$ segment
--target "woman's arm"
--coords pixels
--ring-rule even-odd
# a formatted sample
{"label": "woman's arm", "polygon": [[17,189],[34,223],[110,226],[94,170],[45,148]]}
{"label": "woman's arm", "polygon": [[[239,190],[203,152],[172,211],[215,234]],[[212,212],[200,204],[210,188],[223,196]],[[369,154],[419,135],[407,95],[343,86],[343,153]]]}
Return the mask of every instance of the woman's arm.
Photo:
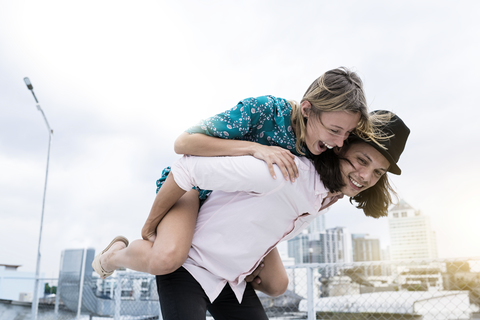
{"label": "woman's arm", "polygon": [[172,173],[170,173],[166,180],[164,184],[160,189],[156,196],[149,215],[142,229],[142,238],[149,241],[154,242],[156,233],[156,229],[158,225],[162,219],[165,215],[177,201],[182,196],[187,192],[180,188],[175,181]]}
{"label": "woman's arm", "polygon": [[276,179],[276,176],[273,167],[274,163],[281,169],[283,176],[287,181],[289,177],[293,182],[298,175],[298,170],[294,160],[294,155],[289,151],[280,147],[274,146],[266,146],[255,142],[238,140],[226,139],[208,136],[204,134],[198,133],[191,134],[184,132],[176,139],[174,147],[175,152],[179,154],[186,154],[198,156],[237,156],[250,155],[267,163],[271,176]]}
{"label": "woman's arm", "polygon": [[200,133],[195,133],[191,134],[187,132],[183,132],[176,140],[174,144],[174,149],[177,154],[186,154],[198,156],[233,156],[252,155],[254,154],[257,143],[249,141],[226,139],[210,136]]}

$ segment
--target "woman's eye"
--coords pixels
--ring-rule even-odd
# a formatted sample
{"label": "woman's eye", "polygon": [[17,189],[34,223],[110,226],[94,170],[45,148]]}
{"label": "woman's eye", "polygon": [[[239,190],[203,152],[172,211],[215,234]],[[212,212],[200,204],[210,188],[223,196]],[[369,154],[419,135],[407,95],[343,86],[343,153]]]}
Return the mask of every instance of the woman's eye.
{"label": "woman's eye", "polygon": [[358,160],[361,164],[365,164],[366,162],[364,159],[360,158],[358,158]]}
{"label": "woman's eye", "polygon": [[335,134],[338,134],[340,132],[337,130],[330,129],[331,132]]}

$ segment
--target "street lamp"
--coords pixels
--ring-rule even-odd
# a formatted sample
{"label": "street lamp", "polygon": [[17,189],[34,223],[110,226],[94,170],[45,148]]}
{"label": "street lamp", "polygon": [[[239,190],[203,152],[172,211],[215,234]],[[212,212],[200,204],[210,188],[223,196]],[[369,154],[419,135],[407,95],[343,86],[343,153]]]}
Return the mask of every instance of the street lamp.
{"label": "street lamp", "polygon": [[53,131],[50,126],[44,112],[41,107],[37,99],[33,90],[33,86],[30,81],[28,77],[24,77],[24,81],[27,86],[27,88],[31,91],[36,102],[36,107],[41,113],[43,117],[49,133],[49,138],[47,160],[45,180],[43,197],[42,208],[39,237],[37,255],[36,268],[35,279],[34,292],[32,304],[32,320],[36,320],[38,311],[38,299],[39,301],[38,293],[40,268],[41,252],[40,254],[41,244],[44,212],[45,206],[45,201],[47,185],[49,164],[51,141],[52,141]]}

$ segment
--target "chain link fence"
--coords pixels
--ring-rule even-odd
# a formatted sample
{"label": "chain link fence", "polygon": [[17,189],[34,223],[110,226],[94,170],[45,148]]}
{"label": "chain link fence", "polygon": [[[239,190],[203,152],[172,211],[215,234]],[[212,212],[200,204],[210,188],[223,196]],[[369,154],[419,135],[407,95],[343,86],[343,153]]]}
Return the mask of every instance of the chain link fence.
{"label": "chain link fence", "polygon": [[[305,264],[286,267],[290,280],[287,292],[281,296],[275,298],[259,293],[259,297],[270,319],[283,320],[289,319],[360,320],[420,319],[431,320],[480,319],[480,258],[473,259],[449,259],[365,262],[342,264]],[[38,317],[39,320],[101,319],[144,320],[161,319],[155,277],[144,273],[117,271],[113,276],[103,280],[85,271],[82,287],[78,277],[64,272],[57,283],[48,281],[50,287],[57,287],[57,294],[41,300]]]}
{"label": "chain link fence", "polygon": [[[480,259],[448,259],[369,262],[342,264],[309,264],[286,267],[290,278],[289,291],[299,296],[298,305],[280,308],[273,316],[284,315],[288,312],[305,312],[307,319],[333,319],[337,320],[352,319],[421,319],[428,320],[479,319],[480,295]],[[275,299],[270,298],[271,305],[275,304]]]}

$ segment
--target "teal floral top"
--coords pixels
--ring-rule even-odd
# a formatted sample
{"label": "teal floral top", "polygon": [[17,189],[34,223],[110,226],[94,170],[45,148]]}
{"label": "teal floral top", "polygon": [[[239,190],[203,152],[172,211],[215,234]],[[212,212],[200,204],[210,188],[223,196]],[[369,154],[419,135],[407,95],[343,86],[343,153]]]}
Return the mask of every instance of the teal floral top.
{"label": "teal floral top", "polygon": [[256,98],[248,98],[241,101],[231,109],[201,121],[197,125],[193,126],[185,131],[189,133],[200,133],[220,138],[241,140],[257,142],[263,145],[278,146],[289,150],[296,155],[300,156],[296,150],[296,138],[291,125],[291,115],[292,109],[289,103],[284,99],[271,96],[263,96]]}
{"label": "teal floral top", "polygon": [[[191,133],[200,133],[211,136],[227,139],[232,139],[257,142],[263,145],[274,146],[278,146],[289,150],[295,155],[300,156],[296,149],[296,138],[291,125],[291,115],[292,109],[289,103],[284,99],[268,95],[255,98],[248,98],[241,101],[231,109],[201,121],[198,124],[187,129],[186,132]],[[157,193],[170,171],[170,166],[163,171],[162,176],[157,182]],[[200,200],[206,199],[211,191],[205,190],[200,190]],[[305,147],[301,152],[308,153]]]}

